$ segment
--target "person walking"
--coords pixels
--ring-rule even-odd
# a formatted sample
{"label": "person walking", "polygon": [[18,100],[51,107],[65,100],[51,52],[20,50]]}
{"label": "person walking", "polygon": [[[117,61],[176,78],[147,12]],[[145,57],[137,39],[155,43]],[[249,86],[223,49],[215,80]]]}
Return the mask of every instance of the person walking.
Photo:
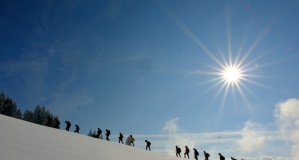
{"label": "person walking", "polygon": [[198,160],[199,151],[198,153],[197,149],[193,148],[194,152],[194,156],[195,160]]}
{"label": "person walking", "polygon": [[132,135],[130,135],[130,139],[129,144],[131,147],[131,143],[134,148],[134,142],[135,140]]}
{"label": "person walking", "polygon": [[209,160],[210,155],[208,155],[210,154],[204,151],[204,154],[205,160]]}
{"label": "person walking", "polygon": [[184,158],[186,158],[186,154],[189,160],[189,153],[190,151],[188,147],[186,146],[185,145],[185,149]]}
{"label": "person walking", "polygon": [[179,157],[177,156],[181,157],[180,152],[181,154],[181,150],[177,145],[176,148],[176,156]]}
{"label": "person walking", "polygon": [[55,124],[54,128],[55,128],[59,129],[60,127],[59,128],[60,122],[59,120],[56,116],[55,120]]}
{"label": "person walking", "polygon": [[75,126],[76,128],[74,132],[74,133],[78,133],[79,134],[80,127],[76,124]]}
{"label": "person walking", "polygon": [[64,128],[68,131],[69,131],[71,124],[69,121],[65,121],[66,125],[66,128]]}
{"label": "person walking", "polygon": [[109,141],[110,141],[109,137],[110,133],[110,130],[106,129],[106,140]]}
{"label": "person walking", "polygon": [[152,145],[150,144],[152,143],[147,140],[145,140],[146,144],[146,150],[150,149],[148,150],[151,151],[150,145]]}
{"label": "person walking", "polygon": [[97,133],[96,138],[100,138],[101,136],[102,131],[99,127]]}
{"label": "person walking", "polygon": [[220,160],[225,160],[225,157],[220,153],[219,152]]}
{"label": "person walking", "polygon": [[49,127],[51,127],[52,119],[50,116],[47,116],[47,123],[45,125]]}
{"label": "person walking", "polygon": [[123,145],[123,137],[124,137],[122,133],[121,132],[118,138],[119,138],[119,144],[121,141]]}

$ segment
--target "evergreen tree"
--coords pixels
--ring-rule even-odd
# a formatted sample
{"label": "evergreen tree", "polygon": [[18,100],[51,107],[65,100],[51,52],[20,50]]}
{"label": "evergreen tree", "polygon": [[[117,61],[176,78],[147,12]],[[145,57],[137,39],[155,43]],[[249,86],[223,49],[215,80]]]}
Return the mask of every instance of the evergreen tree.
{"label": "evergreen tree", "polygon": [[12,103],[9,110],[10,110],[11,115],[10,116],[14,118],[17,118],[18,116],[18,111],[17,104],[11,100]]}
{"label": "evergreen tree", "polygon": [[18,111],[16,103],[10,98],[9,97],[5,97],[5,93],[3,91],[0,95],[0,114],[7,115],[5,116],[16,117],[14,118],[18,117]]}
{"label": "evergreen tree", "polygon": [[92,130],[91,128],[88,134],[88,136],[92,137],[93,133],[92,134]]}
{"label": "evergreen tree", "polygon": [[17,111],[17,114],[15,118],[20,119],[22,119],[22,112],[19,108]]}
{"label": "evergreen tree", "polygon": [[5,114],[3,113],[4,109],[4,103],[5,95],[3,91],[0,95],[0,114]]}
{"label": "evergreen tree", "polygon": [[91,128],[88,134],[88,136],[93,137],[95,137],[97,135],[97,131],[95,129],[93,132]]}
{"label": "evergreen tree", "polygon": [[45,121],[44,118],[46,117],[43,117],[42,112],[42,110],[40,106],[38,105],[37,105],[33,112],[33,123],[34,123],[38,124],[43,125]]}
{"label": "evergreen tree", "polygon": [[56,125],[55,118],[59,119],[58,116],[53,116],[55,115],[51,114],[49,110],[47,110],[45,106],[41,107],[39,106],[41,105],[37,105],[34,110],[33,112],[27,109],[25,111],[23,115],[23,120],[38,124],[43,125],[48,122],[48,116],[53,119],[52,120],[50,126],[54,127]]}
{"label": "evergreen tree", "polygon": [[30,122],[33,122],[33,115],[32,111],[31,111],[27,109],[26,109],[23,115],[23,120]]}
{"label": "evergreen tree", "polygon": [[38,104],[35,108],[33,112],[27,109],[25,111],[23,115],[21,110],[17,108],[17,104],[10,98],[5,96],[5,94],[3,91],[0,95],[0,114],[20,119],[42,125],[45,124],[46,121],[48,116],[52,118],[51,126],[55,126],[55,118],[59,119],[58,116],[53,116],[53,114],[51,114],[49,110],[47,110],[45,106],[41,107]]}

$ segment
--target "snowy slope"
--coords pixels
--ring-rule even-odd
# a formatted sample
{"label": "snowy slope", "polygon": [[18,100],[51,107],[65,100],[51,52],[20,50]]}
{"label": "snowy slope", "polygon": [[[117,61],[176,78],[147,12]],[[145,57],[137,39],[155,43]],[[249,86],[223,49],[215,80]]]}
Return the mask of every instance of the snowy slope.
{"label": "snowy slope", "polygon": [[177,157],[166,155],[160,153],[143,150],[114,142],[110,142],[103,140],[92,138],[85,135],[82,135],[38,125],[24,121],[0,115],[0,159],[3,160],[173,160],[178,159]]}

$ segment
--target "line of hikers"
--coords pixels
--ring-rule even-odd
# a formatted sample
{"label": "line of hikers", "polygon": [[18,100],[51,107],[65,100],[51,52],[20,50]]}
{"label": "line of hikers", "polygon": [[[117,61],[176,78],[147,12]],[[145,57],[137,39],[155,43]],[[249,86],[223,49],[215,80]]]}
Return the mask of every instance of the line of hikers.
{"label": "line of hikers", "polygon": [[[134,142],[135,140],[132,135],[130,135],[127,140],[126,144],[130,146],[132,145],[134,148]],[[49,116],[47,116],[47,123],[46,121],[45,126],[52,127],[52,118]],[[95,138],[100,138],[102,133],[102,130],[99,128],[98,127],[97,134],[90,135]],[[54,128],[60,129],[59,124],[60,126],[60,120],[59,122],[58,118],[55,118],[55,121]],[[152,143],[147,140],[145,140],[146,144],[146,150],[152,151],[151,150],[150,146],[151,144]],[[118,138],[120,143],[124,144],[123,139],[124,137],[122,133],[120,133]],[[109,137],[111,133],[110,130],[106,129],[106,140],[109,141],[110,141]],[[66,125],[66,129],[68,132],[71,126],[71,125],[70,121],[65,121]],[[75,128],[76,128],[74,132],[79,134],[80,127],[76,123]]]}
{"label": "line of hikers", "polygon": [[[130,135],[127,140],[126,144],[130,146],[132,145],[134,148],[134,142],[135,140],[132,135]],[[102,130],[99,128],[98,127],[97,134],[92,135],[92,137],[96,138],[100,138],[102,133]],[[186,145],[185,148],[184,158],[188,157],[189,160],[189,155],[190,151],[188,147]],[[52,119],[49,115],[47,118],[47,123],[45,123],[45,125],[51,127],[52,121]],[[146,146],[146,150],[147,150],[151,151],[151,147],[150,149],[151,144],[152,143],[147,140],[145,140]],[[60,129],[59,128],[60,122],[57,117],[56,119],[55,117],[55,123],[54,128]],[[176,148],[176,155],[177,157],[181,157],[180,152],[181,154],[181,147],[180,149],[177,145]],[[199,152],[196,150],[198,149],[193,148],[194,152],[194,158],[197,160],[198,160],[198,158]],[[124,137],[122,133],[119,133],[119,137],[118,138],[120,143],[124,144],[123,139]],[[110,130],[106,129],[106,140],[109,141],[110,141],[109,137],[111,133]],[[65,121],[66,125],[66,129],[68,132],[72,124],[68,121]],[[204,151],[203,150],[204,154],[205,160],[209,160],[210,154]],[[75,127],[76,128],[74,132],[79,134],[80,127],[76,124]],[[220,153],[219,152],[220,160],[225,160],[225,157]],[[238,160],[232,157],[231,157],[232,160]]]}
{"label": "line of hikers", "polygon": [[[47,116],[47,123],[46,121],[45,126],[52,127],[58,129],[60,129],[60,122],[58,118],[56,117],[54,118],[55,122],[54,120],[54,126],[52,126],[52,118],[49,116]],[[65,128],[68,132],[71,126],[71,123],[69,121],[65,121],[66,125],[66,128]],[[80,127],[78,126],[80,125],[75,124],[75,129],[74,133],[78,133],[79,134]]]}
{"label": "line of hikers", "polygon": [[[185,159],[187,155],[188,158],[189,160],[189,155],[190,151],[188,147],[189,146],[185,146],[185,150],[184,157]],[[181,154],[181,147],[180,149],[177,145],[176,148],[176,155],[177,157],[181,157],[180,152]],[[194,152],[194,158],[197,160],[198,160],[199,151],[198,153],[197,149],[193,148]],[[205,160],[209,160],[210,154],[205,151],[203,151],[204,153]],[[220,153],[219,152],[220,160],[225,160],[225,157]],[[238,160],[232,157],[230,158],[233,160]]]}
{"label": "line of hikers", "polygon": [[[130,135],[127,140],[126,144],[130,146],[132,145],[134,148],[134,142],[135,140],[133,136],[131,135]],[[99,127],[97,132],[98,133],[91,136],[95,138],[100,138],[102,133],[102,131]],[[122,133],[119,133],[118,142],[124,144],[123,140],[124,136]],[[150,145],[152,145],[150,144],[152,143],[147,140],[145,140],[146,144],[146,150],[152,151],[151,150]],[[106,140],[109,141],[110,141],[109,136],[111,134],[110,130],[106,129]]]}
{"label": "line of hikers", "polygon": [[[53,119],[55,120],[53,128],[55,128],[59,129],[60,127],[59,128],[60,123],[59,119],[56,117]],[[47,116],[47,123],[46,121],[45,126],[52,127],[52,118],[49,116]]]}
{"label": "line of hikers", "polygon": [[[97,134],[90,135],[93,137],[96,138],[100,138],[102,133],[102,130],[99,128],[98,127]],[[106,129],[106,135],[105,133],[106,137],[106,140],[109,141],[110,141],[109,137],[111,133],[110,130]]]}

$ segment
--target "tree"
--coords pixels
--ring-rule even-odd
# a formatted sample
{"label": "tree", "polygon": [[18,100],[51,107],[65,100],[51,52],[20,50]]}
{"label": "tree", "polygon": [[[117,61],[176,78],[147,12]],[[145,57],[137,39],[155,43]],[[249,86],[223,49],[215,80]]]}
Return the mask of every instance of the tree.
{"label": "tree", "polygon": [[26,109],[23,115],[23,120],[30,122],[33,122],[33,115],[32,111],[31,111],[27,109]]}
{"label": "tree", "polygon": [[97,135],[97,133],[95,129],[93,132],[91,128],[88,134],[88,136],[93,137]]}
{"label": "tree", "polygon": [[5,93],[3,91],[0,95],[0,114],[1,114],[12,117],[17,118],[21,116],[22,118],[22,115],[18,111],[16,103],[10,98],[9,97],[5,97]]}
{"label": "tree", "polygon": [[[45,124],[45,121],[48,116],[54,119],[56,118],[59,119],[58,116],[53,116],[53,114],[51,114],[49,110],[47,110],[45,106],[41,107],[38,104],[35,108],[33,112],[27,109],[25,111],[23,115],[21,110],[17,108],[17,104],[10,98],[5,96],[5,94],[3,91],[0,95],[0,114],[20,119],[42,125]],[[51,122],[51,126],[55,126],[55,122],[54,120]]]}
{"label": "tree", "polygon": [[22,119],[22,112],[19,108],[17,111],[16,117],[14,118],[21,119]]}
{"label": "tree", "polygon": [[42,113],[41,115],[42,110],[40,106],[38,105],[37,105],[33,112],[33,123],[39,124],[42,125],[44,124],[44,117],[42,117]]}
{"label": "tree", "polygon": [[4,104],[5,94],[3,91],[0,95],[0,114],[5,114],[3,112],[4,108]]}
{"label": "tree", "polygon": [[92,130],[91,128],[88,134],[88,136],[92,137],[93,135]]}

